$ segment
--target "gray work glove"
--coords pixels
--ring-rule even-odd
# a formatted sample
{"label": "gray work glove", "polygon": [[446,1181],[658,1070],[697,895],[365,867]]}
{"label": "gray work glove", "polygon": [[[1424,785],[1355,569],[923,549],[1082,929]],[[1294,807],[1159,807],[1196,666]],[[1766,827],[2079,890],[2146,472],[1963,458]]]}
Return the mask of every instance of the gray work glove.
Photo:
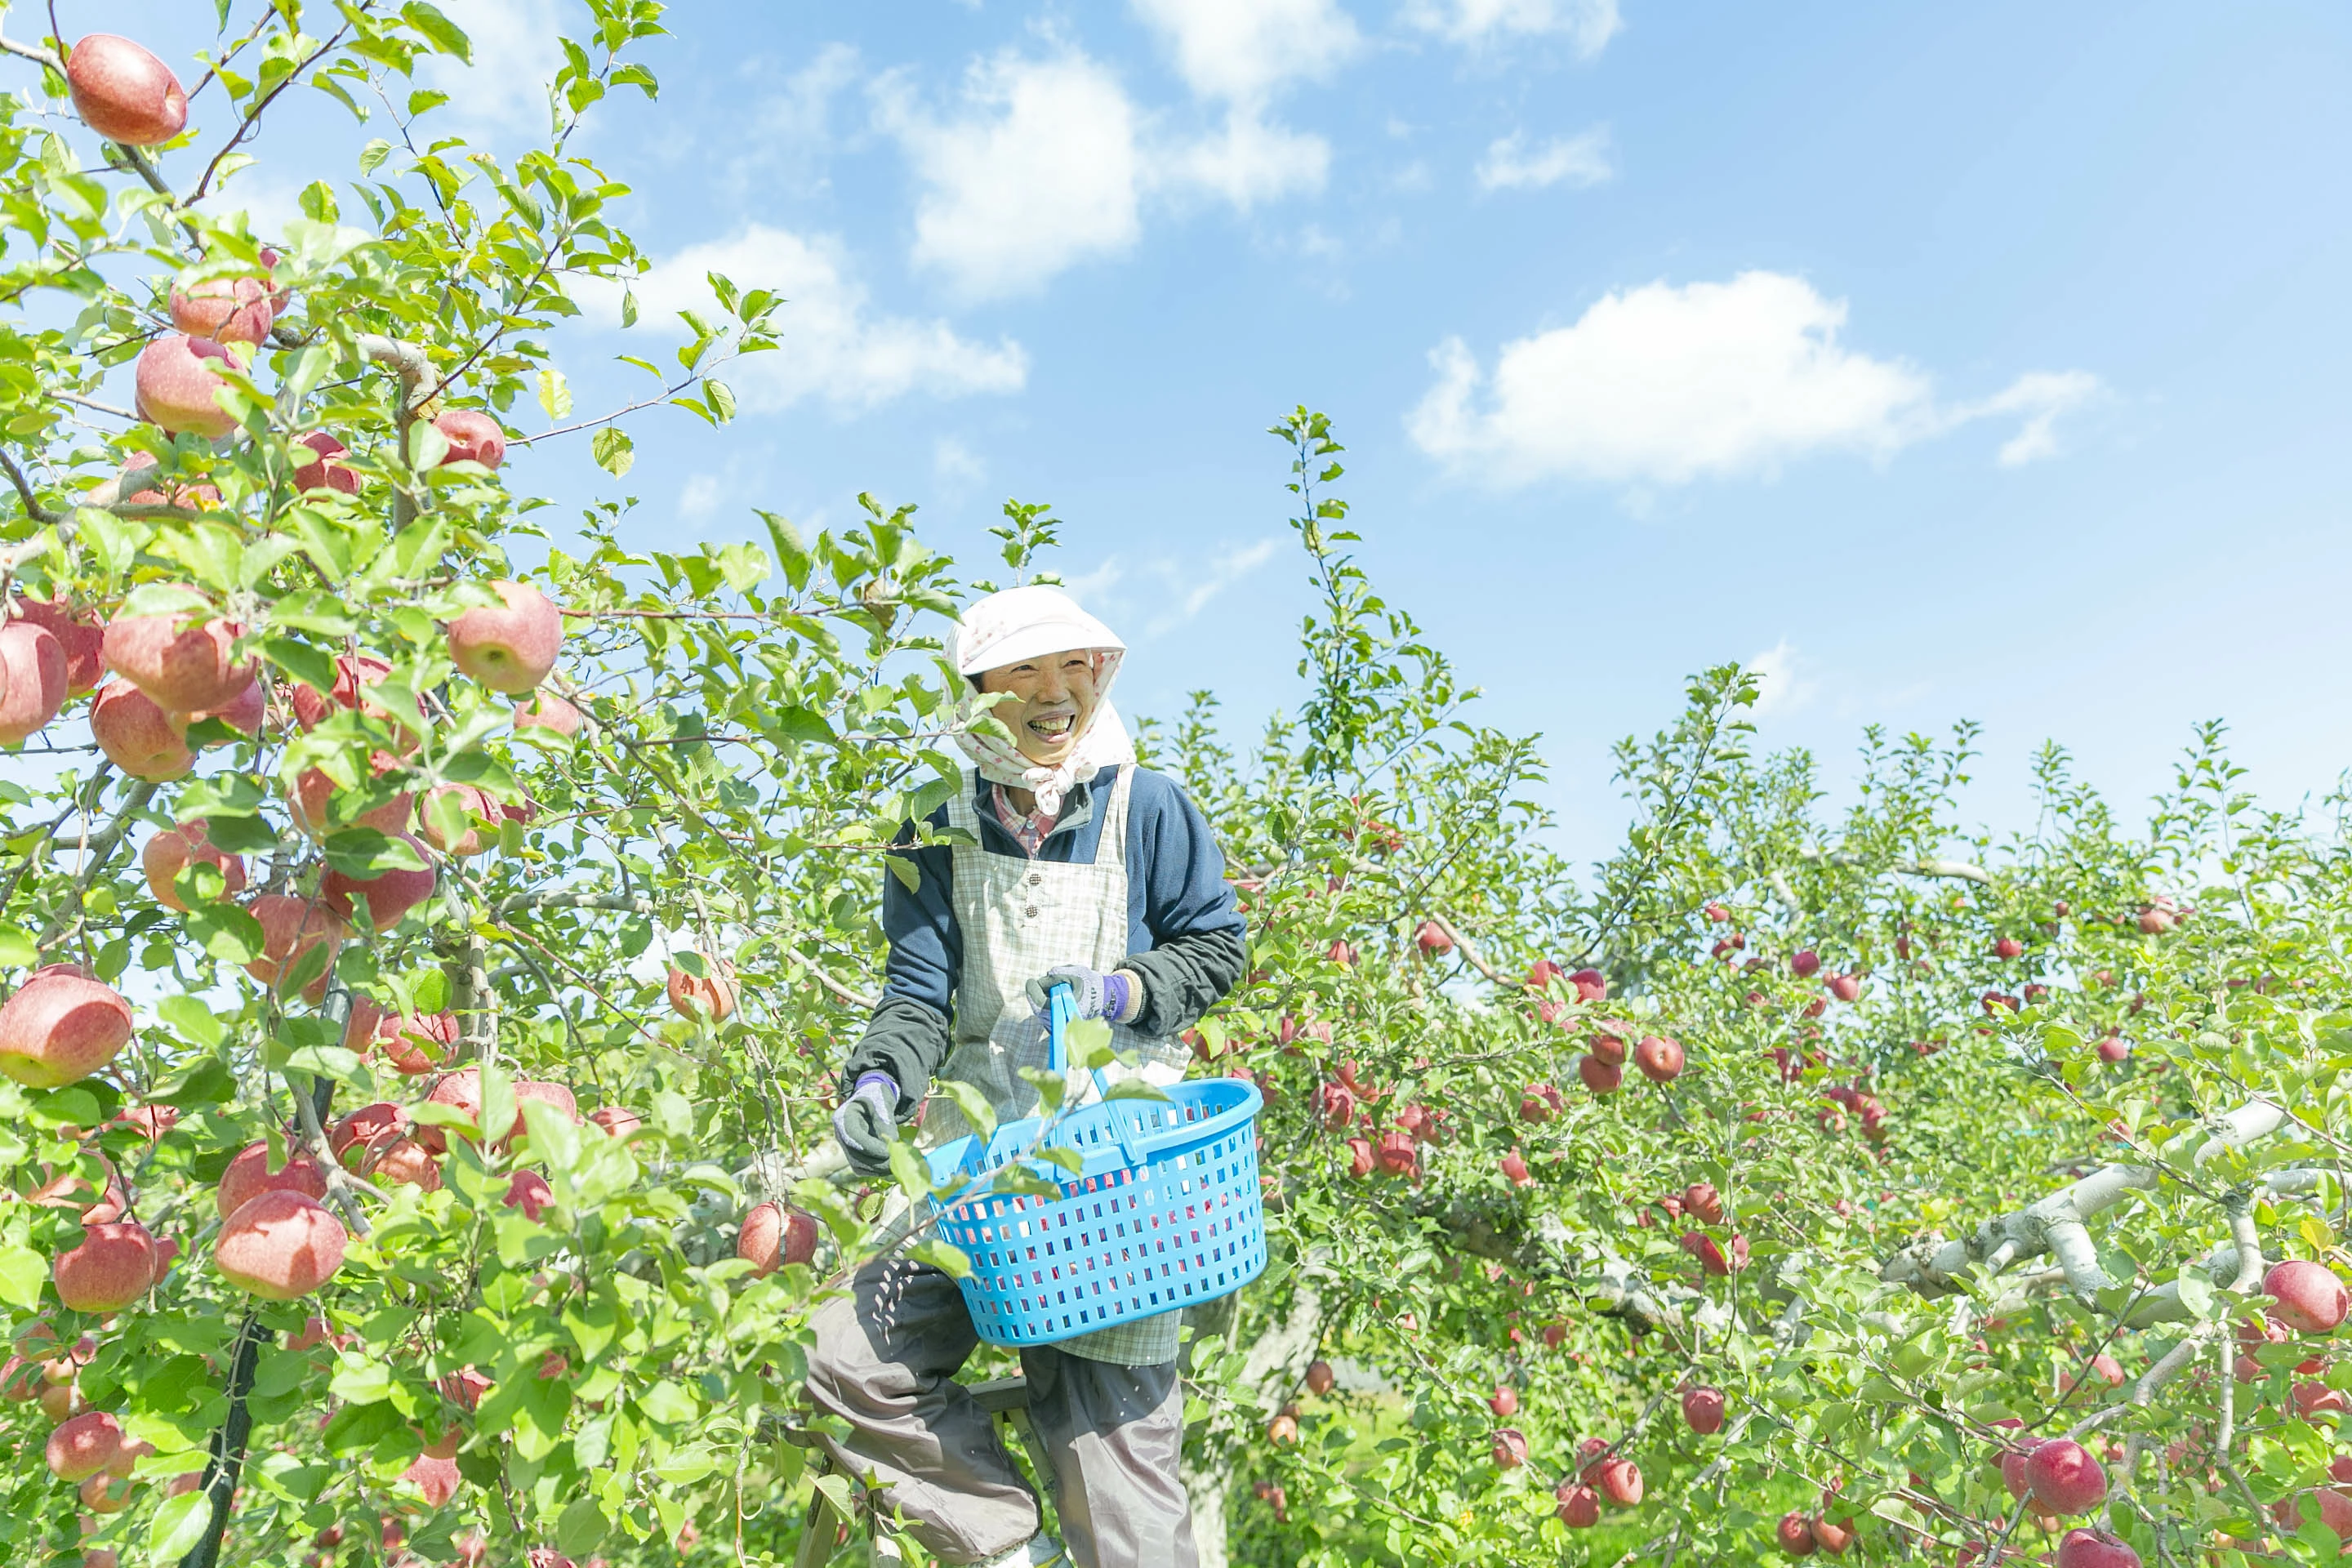
{"label": "gray work glove", "polygon": [[1130,1017],[1139,998],[1134,976],[1126,970],[1102,973],[1082,964],[1059,965],[1026,983],[1026,996],[1039,1018],[1047,1016],[1051,989],[1058,984],[1070,986],[1076,1017],[1120,1020]]}
{"label": "gray work glove", "polygon": [[877,1070],[864,1073],[857,1079],[851,1096],[833,1113],[833,1129],[852,1169],[866,1175],[880,1176],[890,1174],[889,1149],[893,1141],[899,1089],[889,1074]]}

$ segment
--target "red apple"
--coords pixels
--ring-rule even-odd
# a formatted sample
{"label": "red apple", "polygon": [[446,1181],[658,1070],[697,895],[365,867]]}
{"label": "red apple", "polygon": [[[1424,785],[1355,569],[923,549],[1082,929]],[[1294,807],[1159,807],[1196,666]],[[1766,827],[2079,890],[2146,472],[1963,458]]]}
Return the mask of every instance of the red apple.
{"label": "red apple", "polygon": [[1597,1524],[1601,1513],[1598,1496],[1591,1487],[1575,1482],[1563,1482],[1554,1492],[1557,1518],[1571,1529],[1588,1529]]}
{"label": "red apple", "polygon": [[68,694],[68,658],[63,646],[51,632],[27,619],[16,619],[0,626],[0,744],[16,745],[42,729],[56,716]]}
{"label": "red apple", "polygon": [[1689,1214],[1706,1225],[1718,1225],[1724,1222],[1725,1213],[1718,1192],[1711,1184],[1701,1182],[1690,1184],[1682,1195],[1682,1206]]}
{"label": "red apple", "polygon": [[1603,1020],[1588,1041],[1588,1052],[1596,1059],[1610,1067],[1622,1068],[1627,1058],[1628,1051],[1627,1037],[1633,1026],[1619,1020]]}
{"label": "red apple", "polygon": [[521,1207],[527,1219],[536,1222],[545,1208],[553,1203],[553,1194],[550,1185],[539,1172],[528,1170],[515,1172],[504,1198],[505,1207]]}
{"label": "red apple", "polygon": [[185,126],[187,98],[176,76],[160,58],[141,45],[114,34],[88,34],[73,46],[65,67],[70,97],[76,111],[98,135],[113,141],[142,147],[163,144],[177,137]]}
{"label": "red apple", "polygon": [[1810,978],[1820,971],[1822,960],[1812,949],[1801,950],[1793,955],[1790,961],[1790,969],[1799,979]]}
{"label": "red apple", "polygon": [[2343,1282],[2323,1264],[2294,1258],[2276,1264],[2263,1276],[2263,1292],[2277,1300],[2271,1314],[2289,1328],[2306,1333],[2330,1333],[2345,1321],[2351,1300]]}
{"label": "red apple", "polygon": [[507,443],[505,433],[497,420],[485,412],[472,409],[451,409],[437,415],[433,423],[449,443],[446,462],[473,461],[493,470],[501,464]]}
{"label": "red apple", "polygon": [[120,679],[110,681],[98,692],[89,715],[92,735],[108,759],[130,776],[149,782],[164,782],[182,777],[193,769],[195,760],[173,718],[134,685]]}
{"label": "red apple", "polygon": [[323,1200],[327,1192],[324,1178],[307,1156],[289,1148],[285,1163],[275,1169],[270,1168],[268,1143],[263,1139],[243,1147],[224,1170],[216,1189],[215,1210],[224,1220],[232,1216],[247,1203],[267,1191],[289,1190]]}
{"label": "red apple", "polygon": [[747,1213],[740,1231],[737,1256],[754,1263],[756,1274],[764,1277],[784,1265],[810,1263],[814,1257],[819,1237],[817,1224],[813,1216],[797,1208],[765,1202]]}
{"label": "red apple", "polygon": [[1368,1175],[1372,1170],[1374,1163],[1371,1144],[1368,1139],[1359,1137],[1347,1140],[1346,1146],[1349,1154],[1349,1173],[1357,1178]]}
{"label": "red apple", "polygon": [[2106,1481],[2102,1467],[2081,1444],[2070,1439],[2057,1438],[2037,1444],[2025,1458],[2022,1475],[2033,1501],[2045,1510],[2059,1515],[2081,1514],[2097,1506],[2106,1496]]}
{"label": "red apple", "polygon": [[219,370],[235,363],[228,350],[214,340],[173,333],[158,336],[139,354],[134,374],[139,408],[158,426],[173,434],[193,433],[214,440],[228,436],[239,427],[239,419],[216,399],[228,387]]}
{"label": "red apple", "polygon": [[447,640],[452,659],[459,670],[499,691],[514,694],[531,690],[551,672],[563,639],[562,616],[555,604],[532,584],[502,580],[488,584],[503,602],[503,607],[478,606],[463,611],[449,623]]}
{"label": "red apple", "polygon": [[244,889],[247,879],[242,857],[222,851],[207,843],[204,821],[198,820],[160,831],[149,838],[142,852],[142,869],[153,898],[164,907],[184,912],[187,909],[175,886],[177,875],[191,864],[211,865],[222,875],[225,896],[234,897]]}
{"label": "red apple", "polygon": [[413,819],[414,797],[408,791],[400,791],[352,816],[348,814],[360,799],[373,798],[376,789],[373,781],[404,767],[401,758],[382,751],[370,753],[371,783],[348,794],[320,768],[308,769],[297,778],[288,800],[295,826],[313,839],[323,839],[337,827],[366,826],[389,835],[406,834]]}
{"label": "red apple", "polygon": [[218,619],[200,621],[193,613],[118,617],[104,629],[102,647],[106,664],[170,713],[222,710],[237,701],[258,675],[255,661],[236,662],[232,657],[232,647],[244,629],[239,623]]}
{"label": "red apple", "polygon": [[1525,1464],[1528,1455],[1528,1445],[1524,1434],[1515,1428],[1504,1427],[1496,1431],[1492,1437],[1491,1451],[1493,1461],[1498,1468],[1506,1469],[1517,1468]]}
{"label": "red apple", "polygon": [[2141,1560],[2137,1552],[2117,1537],[2102,1530],[2076,1528],[2069,1531],[2061,1542],[2056,1556],[2057,1568],[2140,1568]]}
{"label": "red apple", "polygon": [[383,1015],[371,1031],[367,1041],[380,1047],[389,1064],[403,1076],[423,1076],[438,1070],[453,1057],[460,1037],[460,1026],[454,1013],[446,1011],[433,1015]]}
{"label": "red apple", "polygon": [[[417,807],[418,834],[435,849],[460,859],[478,855],[499,844],[497,825],[504,820],[499,801],[478,787],[468,784],[443,784],[431,789]],[[446,842],[436,825],[433,802],[445,797],[454,800],[467,825],[462,835]]]}
{"label": "red apple", "polygon": [[1817,1544],[1811,1520],[1801,1512],[1792,1510],[1782,1516],[1777,1523],[1775,1531],[1776,1542],[1784,1553],[1797,1557],[1810,1556],[1815,1552]]}
{"label": "red apple", "polygon": [[599,1106],[589,1113],[587,1120],[612,1137],[625,1139],[643,1127],[643,1118],[632,1109],[610,1105]]}
{"label": "red apple", "polygon": [[71,1310],[99,1314],[114,1313],[130,1305],[151,1289],[158,1268],[154,1238],[136,1220],[87,1225],[83,1240],[74,1247],[59,1254],[53,1264],[53,1279],[59,1301]]}
{"label": "red apple", "polygon": [[1594,1056],[1580,1056],[1578,1066],[1579,1076],[1588,1089],[1597,1096],[1606,1096],[1615,1092],[1622,1083],[1622,1069],[1602,1061]]}
{"label": "red apple", "polygon": [[1603,1460],[1597,1468],[1596,1485],[1602,1495],[1615,1505],[1628,1507],[1639,1504],[1643,1495],[1643,1479],[1638,1467],[1628,1458],[1619,1456]]}
{"label": "red apple", "polygon": [[174,289],[169,297],[169,310],[174,326],[194,339],[258,345],[268,339],[274,315],[268,286],[257,278],[218,278],[196,283],[185,290]]}
{"label": "red apple", "polygon": [[[247,907],[264,932],[262,954],[243,966],[250,976],[265,985],[275,985],[282,976],[290,973],[311,949],[324,945],[331,966],[333,955],[347,935],[347,927],[330,911],[303,898],[289,894],[263,894]],[[304,990],[323,994],[326,970]]]}
{"label": "red apple", "polygon": [[1328,1395],[1336,1384],[1336,1373],[1329,1363],[1318,1358],[1308,1364],[1304,1376],[1305,1384],[1310,1393],[1318,1397]]}
{"label": "red apple", "polygon": [[1417,1147],[1411,1134],[1402,1131],[1392,1131],[1382,1134],[1375,1147],[1375,1162],[1381,1171],[1385,1174],[1412,1176],[1417,1173]]}
{"label": "red apple", "polygon": [[1276,1445],[1286,1445],[1296,1441],[1297,1434],[1297,1424],[1295,1416],[1286,1413],[1279,1414],[1269,1422],[1266,1429],[1268,1440]]}
{"label": "red apple", "polygon": [[78,1081],[110,1063],[130,1040],[133,1026],[131,1007],[121,994],[72,964],[52,964],[37,971],[0,1007],[0,1073],[29,1088],[48,1089]]}
{"label": "red apple", "polygon": [[389,1102],[379,1102],[353,1110],[341,1118],[329,1134],[330,1149],[347,1169],[359,1170],[373,1152],[406,1133],[411,1122],[404,1110]]}
{"label": "red apple", "polygon": [[2009,937],[2000,937],[1993,942],[1993,952],[1995,958],[2002,960],[2014,960],[2023,955],[2024,946],[2021,941]]}
{"label": "red apple", "polygon": [[1661,1084],[1670,1082],[1679,1076],[1685,1065],[1685,1049],[1673,1038],[1655,1036],[1643,1036],[1633,1050],[1634,1066],[1650,1081]]}
{"label": "red apple", "polygon": [[382,1186],[412,1185],[427,1194],[439,1190],[442,1184],[441,1171],[433,1152],[417,1139],[397,1138],[372,1150],[362,1173]]}
{"label": "red apple", "polygon": [[[370,694],[370,690],[391,674],[391,666],[380,658],[364,654],[337,656],[331,690],[322,694],[306,682],[289,682],[289,702],[297,721],[305,731],[314,728],[337,709],[359,710],[363,716],[400,727],[419,731],[427,726],[422,709],[413,697],[404,703],[403,715],[397,716]],[[402,734],[402,744],[414,747],[414,736]]]}
{"label": "red apple", "polygon": [[1496,1417],[1506,1419],[1516,1414],[1519,1407],[1519,1399],[1516,1390],[1508,1385],[1497,1385],[1493,1394],[1486,1402]]}
{"label": "red apple", "polygon": [[518,1135],[525,1129],[520,1111],[524,1104],[535,1100],[551,1105],[565,1119],[575,1123],[580,1121],[574,1093],[565,1085],[521,1078],[513,1086],[518,1112],[515,1131]]}
{"label": "red apple", "polygon": [[59,1479],[74,1484],[110,1468],[119,1460],[125,1436],[116,1415],[104,1412],[91,1412],[71,1417],[59,1424],[47,1438],[44,1455],[49,1468]]}
{"label": "red apple", "polygon": [[351,468],[331,459],[347,454],[348,448],[341,439],[328,432],[320,429],[300,437],[294,445],[310,454],[309,461],[298,461],[290,478],[296,491],[305,493],[321,489],[355,496],[360,489],[359,476]]}
{"label": "red apple", "polygon": [[538,689],[528,700],[516,703],[512,726],[517,730],[542,730],[567,739],[577,735],[583,725],[583,716],[579,709],[560,696]]}
{"label": "red apple", "polygon": [[2294,1384],[2290,1394],[2297,1415],[2307,1421],[2319,1415],[2329,1413],[2342,1413],[2352,1407],[2347,1402],[2345,1394],[2323,1383],[2315,1381],[2299,1381]]}
{"label": "red apple", "polygon": [[1725,1420],[1726,1400],[1722,1391],[1710,1387],[1686,1389],[1681,1396],[1681,1406],[1686,1424],[1694,1433],[1703,1436],[1712,1436],[1721,1429]]}
{"label": "red apple", "polygon": [[2118,1063],[2128,1058],[2131,1053],[2131,1047],[2120,1037],[2110,1036],[2098,1040],[2096,1047],[2096,1054],[2103,1062]]}
{"label": "red apple", "polygon": [[1520,1151],[1516,1147],[1500,1159],[1500,1168],[1508,1182],[1515,1186],[1524,1187],[1532,1184],[1532,1174]]}
{"label": "red apple", "polygon": [[1416,932],[1416,944],[1420,952],[1425,956],[1439,956],[1451,952],[1454,945],[1453,938],[1444,926],[1433,921],[1423,921]]}
{"label": "red apple", "polygon": [[401,1479],[416,1486],[428,1507],[436,1509],[447,1503],[457,1491],[461,1477],[454,1459],[459,1439],[453,1433],[432,1444],[404,1471]]}
{"label": "red apple", "polygon": [[1841,973],[1831,978],[1827,983],[1828,989],[1838,1001],[1844,1003],[1852,1003],[1857,1000],[1863,985],[1860,976],[1849,973]]}
{"label": "red apple", "polygon": [[1712,923],[1727,923],[1731,918],[1731,911],[1724,905],[1718,902],[1710,902],[1704,906],[1704,913],[1707,921]]}
{"label": "red apple", "polygon": [[374,931],[387,931],[434,893],[436,879],[431,854],[415,838],[405,833],[394,832],[388,837],[409,847],[422,865],[420,869],[388,868],[365,879],[331,868],[320,880],[321,903],[336,916],[348,920],[355,917],[360,900],[365,900],[367,918]]}
{"label": "red apple", "polygon": [[264,1300],[290,1300],[310,1293],[339,1271],[347,1240],[342,1225],[321,1203],[303,1193],[274,1188],[251,1199],[226,1221],[215,1244],[215,1264],[228,1281]]}
{"label": "red apple", "polygon": [[20,620],[42,627],[57,638],[67,660],[67,696],[85,695],[95,689],[103,673],[103,629],[100,625],[77,614],[63,600],[45,601],[27,598],[17,600],[15,612]]}
{"label": "red apple", "polygon": [[1855,1534],[1851,1518],[1833,1521],[1825,1516],[1816,1515],[1811,1523],[1818,1548],[1832,1555],[1842,1556],[1852,1544]]}
{"label": "red apple", "polygon": [[692,1020],[706,1018],[714,1023],[725,1020],[736,1008],[737,994],[730,964],[703,957],[704,974],[697,976],[674,967],[668,971],[666,988],[669,1005],[680,1016]]}
{"label": "red apple", "polygon": [[129,1478],[102,1472],[86,1479],[78,1490],[81,1507],[92,1514],[104,1515],[119,1512],[128,1508],[133,1500],[133,1482]]}

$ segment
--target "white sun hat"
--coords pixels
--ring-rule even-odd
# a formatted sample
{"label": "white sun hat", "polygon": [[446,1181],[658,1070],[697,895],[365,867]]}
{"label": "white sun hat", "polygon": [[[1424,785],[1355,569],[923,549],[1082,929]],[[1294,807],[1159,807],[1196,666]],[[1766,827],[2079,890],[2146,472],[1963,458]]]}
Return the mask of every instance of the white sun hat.
{"label": "white sun hat", "polygon": [[1104,624],[1080,607],[1067,594],[1054,585],[1032,584],[1001,591],[982,598],[967,608],[950,640],[950,656],[958,672],[967,677],[1048,654],[1076,649],[1124,652],[1126,645]]}

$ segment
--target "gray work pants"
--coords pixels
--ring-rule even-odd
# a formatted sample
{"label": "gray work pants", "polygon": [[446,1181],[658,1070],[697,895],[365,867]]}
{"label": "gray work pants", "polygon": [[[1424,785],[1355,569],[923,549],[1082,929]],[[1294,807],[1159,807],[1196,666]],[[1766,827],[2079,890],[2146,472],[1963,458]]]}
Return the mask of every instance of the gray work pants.
{"label": "gray work pants", "polygon": [[[837,1465],[885,1489],[884,1505],[903,1514],[913,1537],[947,1563],[982,1563],[1024,1542],[1041,1528],[1037,1502],[1001,1443],[992,1420],[953,1379],[979,1342],[955,1280],[936,1268],[899,1259],[869,1264],[852,1280],[852,1295],[827,1302],[816,1314],[807,1387],[814,1404],[854,1427],[846,1443],[825,1443]],[[1032,1419],[1053,1466],[1052,1488],[1065,1544],[1078,1568],[1192,1568],[1196,1562],[1188,1500],[1180,1478],[1183,1402],[1175,1363],[1132,1368],[1087,1360],[1045,1345],[1021,1352]]]}

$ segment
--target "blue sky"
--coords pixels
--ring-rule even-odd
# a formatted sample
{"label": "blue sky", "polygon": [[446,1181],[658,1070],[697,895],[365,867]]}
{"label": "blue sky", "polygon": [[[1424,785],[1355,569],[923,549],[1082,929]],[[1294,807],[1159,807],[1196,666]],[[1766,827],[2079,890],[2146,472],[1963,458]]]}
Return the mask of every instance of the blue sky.
{"label": "blue sky", "polygon": [[[1764,740],[1815,746],[1841,771],[1863,722],[1939,731],[1964,716],[1987,725],[1975,809],[2000,826],[2023,825],[2025,759],[2046,736],[2074,748],[2085,777],[2129,803],[2162,786],[2192,721],[2222,716],[2273,802],[2326,788],[2352,753],[2347,669],[2352,254],[2352,11],[2336,4],[1666,6],[1638,0],[1137,0],[1130,5],[695,4],[644,57],[664,83],[660,103],[611,112],[585,149],[635,188],[627,224],[663,264],[638,289],[647,315],[692,300],[706,266],[787,293],[783,351],[735,374],[745,416],[715,433],[684,416],[635,418],[638,466],[615,487],[571,446],[517,461],[518,482],[566,499],[633,492],[644,539],[757,537],[754,504],[815,524],[845,524],[857,490],[919,503],[929,533],[971,556],[1005,496],[1053,501],[1070,524],[1066,571],[1130,642],[1122,705],[1166,716],[1191,687],[1214,687],[1239,724],[1296,700],[1294,632],[1308,594],[1284,526],[1283,453],[1262,427],[1297,402],[1328,410],[1351,449],[1348,493],[1373,574],[1489,694],[1489,721],[1545,734],[1566,848],[1603,853],[1621,823],[1606,748],[1668,720],[1687,671],[1735,658],[1768,669]],[[460,86],[467,117],[496,141],[529,121],[562,0],[454,0],[485,60]],[[298,121],[264,136],[247,188],[265,209],[326,168]],[[593,364],[625,340],[585,330],[562,345],[587,407],[601,384]]]}

